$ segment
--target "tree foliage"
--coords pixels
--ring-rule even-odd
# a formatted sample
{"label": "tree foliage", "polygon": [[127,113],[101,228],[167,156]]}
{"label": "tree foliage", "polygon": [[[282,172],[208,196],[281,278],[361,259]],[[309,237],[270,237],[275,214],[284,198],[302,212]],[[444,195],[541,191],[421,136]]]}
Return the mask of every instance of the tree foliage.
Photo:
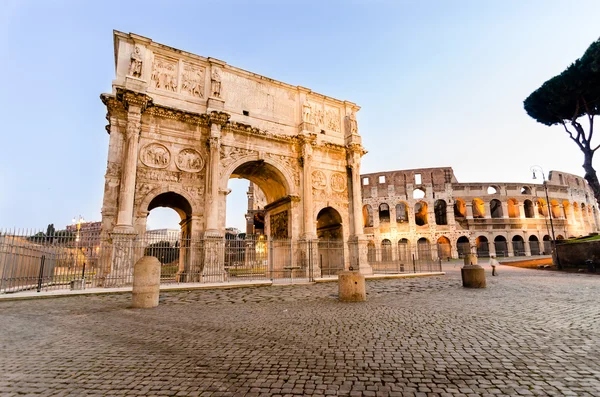
{"label": "tree foliage", "polygon": [[600,204],[600,184],[592,164],[593,155],[600,145],[594,147],[592,143],[594,120],[594,116],[600,114],[600,39],[590,45],[581,58],[577,60],[561,73],[547,81],[524,100],[524,107],[528,115],[537,121],[548,126],[562,124],[570,139],[576,143],[584,155],[584,163],[585,177],[594,193],[596,199]]}

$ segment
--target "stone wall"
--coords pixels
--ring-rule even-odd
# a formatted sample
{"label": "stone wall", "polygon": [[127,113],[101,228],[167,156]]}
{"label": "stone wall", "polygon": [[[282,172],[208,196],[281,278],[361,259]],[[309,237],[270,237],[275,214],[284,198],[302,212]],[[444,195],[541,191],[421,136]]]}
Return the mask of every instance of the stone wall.
{"label": "stone wall", "polygon": [[561,244],[557,244],[557,250],[560,262],[565,267],[573,267],[584,268],[585,266],[585,260],[592,259],[596,267],[600,269],[600,241],[596,240],[596,241],[579,242],[575,243]]}

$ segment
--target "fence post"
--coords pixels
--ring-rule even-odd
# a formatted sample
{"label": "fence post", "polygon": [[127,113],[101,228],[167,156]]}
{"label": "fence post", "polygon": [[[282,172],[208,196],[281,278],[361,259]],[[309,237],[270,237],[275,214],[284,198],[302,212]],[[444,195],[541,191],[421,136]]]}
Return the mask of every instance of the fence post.
{"label": "fence post", "polygon": [[41,257],[40,270],[38,278],[38,282],[37,291],[38,293],[41,292],[42,284],[43,280],[43,276],[45,259],[45,255],[42,255]]}

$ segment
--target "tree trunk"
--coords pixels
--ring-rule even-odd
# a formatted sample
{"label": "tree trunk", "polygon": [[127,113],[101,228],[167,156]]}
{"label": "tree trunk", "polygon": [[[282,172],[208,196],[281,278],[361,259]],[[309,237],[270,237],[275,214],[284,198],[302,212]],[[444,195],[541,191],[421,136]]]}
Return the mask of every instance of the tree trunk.
{"label": "tree trunk", "polygon": [[584,150],[584,162],[583,167],[585,171],[585,176],[583,177],[587,180],[597,202],[600,206],[600,181],[599,181],[595,170],[592,165],[592,160],[594,152],[591,150]]}

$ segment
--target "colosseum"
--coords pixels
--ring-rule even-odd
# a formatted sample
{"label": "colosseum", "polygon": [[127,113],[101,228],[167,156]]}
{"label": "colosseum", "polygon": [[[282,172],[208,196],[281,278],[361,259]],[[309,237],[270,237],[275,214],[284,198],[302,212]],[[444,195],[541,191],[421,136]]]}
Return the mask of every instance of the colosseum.
{"label": "colosseum", "polygon": [[546,182],[547,196],[543,184],[519,183],[459,183],[451,167],[441,167],[379,172],[362,175],[362,189],[364,232],[369,238],[369,261],[373,264],[380,262],[403,262],[425,257],[445,259],[458,258],[469,252],[476,252],[479,257],[494,255],[501,257],[551,254],[552,228],[557,240],[587,235],[599,231],[598,210],[591,191],[582,177],[558,171],[551,171]]}

